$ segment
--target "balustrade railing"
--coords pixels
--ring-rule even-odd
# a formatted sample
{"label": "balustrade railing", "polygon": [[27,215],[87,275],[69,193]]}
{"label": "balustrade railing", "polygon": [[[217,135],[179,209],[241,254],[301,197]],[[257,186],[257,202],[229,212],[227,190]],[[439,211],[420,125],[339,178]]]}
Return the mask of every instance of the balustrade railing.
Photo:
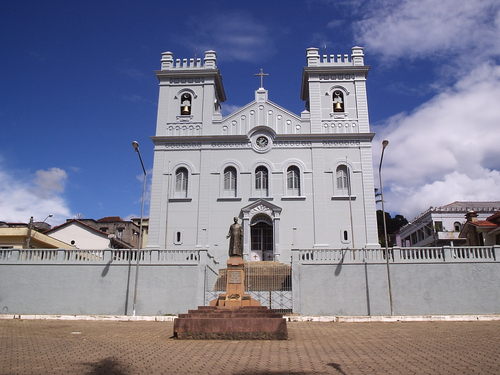
{"label": "balustrade railing", "polygon": [[107,263],[109,262],[118,264],[135,263],[139,260],[140,263],[175,264],[197,265],[203,263],[211,266],[217,269],[217,263],[214,258],[205,250],[180,250],[120,249],[86,250],[48,249],[0,249],[0,263],[66,263],[70,264],[75,263]]}
{"label": "balustrade railing", "polygon": [[[395,247],[389,249],[389,261],[392,263],[417,263],[454,262],[494,262],[498,261],[496,255],[500,250],[500,246],[496,245],[494,246],[458,247],[415,247],[401,248]],[[385,249],[292,249],[292,258],[294,263],[305,264],[355,263],[379,263],[386,262]]]}
{"label": "balustrade railing", "polygon": [[418,260],[423,261],[427,260],[432,261],[445,261],[445,252],[443,248],[429,247],[425,247],[421,248],[402,248],[398,249],[401,261],[410,260]]}

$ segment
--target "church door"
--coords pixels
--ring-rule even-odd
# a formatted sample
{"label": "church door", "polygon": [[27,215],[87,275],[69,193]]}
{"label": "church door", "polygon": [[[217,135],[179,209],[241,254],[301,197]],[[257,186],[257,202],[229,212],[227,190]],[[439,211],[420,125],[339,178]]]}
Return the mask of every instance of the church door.
{"label": "church door", "polygon": [[274,260],[273,241],[273,229],[272,224],[270,224],[265,220],[258,220],[255,224],[251,225],[251,250],[256,254],[260,255],[262,260],[269,261]]}

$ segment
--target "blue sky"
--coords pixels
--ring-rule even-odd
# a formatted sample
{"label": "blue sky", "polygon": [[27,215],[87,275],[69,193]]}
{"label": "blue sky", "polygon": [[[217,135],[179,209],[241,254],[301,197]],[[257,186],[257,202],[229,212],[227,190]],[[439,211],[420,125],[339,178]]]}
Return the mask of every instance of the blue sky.
{"label": "blue sky", "polygon": [[259,82],[254,75],[262,67],[270,76],[264,81],[271,100],[299,114],[304,108],[299,93],[306,47],[316,46],[327,53],[349,53],[353,45],[365,46],[366,63],[372,66],[367,84],[371,125],[377,134],[374,144],[374,161],[378,163],[381,139],[387,138],[391,142],[384,157],[386,198],[388,209],[410,217],[431,206],[443,205],[456,200],[500,200],[500,6],[498,1],[408,0],[216,1],[46,1],[1,2],[0,9],[1,76],[0,81],[0,220],[25,222],[32,216],[41,221],[51,212],[53,225],[76,215],[96,219],[105,216],[135,217],[140,214],[141,168],[130,141],[139,141],[146,168],[152,168],[152,136],[155,130],[158,88],[153,71],[159,69],[161,52],[169,50],[178,58],[200,56],[208,49],[216,49],[227,97],[222,109],[227,113],[251,101]]}

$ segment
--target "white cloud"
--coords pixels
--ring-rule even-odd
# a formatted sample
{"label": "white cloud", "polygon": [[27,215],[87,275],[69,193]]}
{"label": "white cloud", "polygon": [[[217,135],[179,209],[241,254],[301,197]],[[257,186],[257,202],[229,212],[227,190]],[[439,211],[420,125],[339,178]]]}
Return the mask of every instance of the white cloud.
{"label": "white cloud", "polygon": [[60,193],[64,191],[67,175],[65,171],[59,168],[51,168],[47,170],[37,170],[35,173],[35,184],[39,189],[40,194],[46,195],[51,195],[54,193]]}
{"label": "white cloud", "polygon": [[28,222],[30,217],[33,216],[35,221],[39,221],[43,220],[50,214],[55,215],[46,221],[52,224],[61,222],[71,216],[70,210],[66,201],[62,195],[67,178],[66,172],[59,168],[52,168],[45,170],[39,170],[32,176],[27,179],[18,177],[6,170],[0,164],[0,220],[14,222]]}
{"label": "white cloud", "polygon": [[186,38],[181,38],[181,42],[196,51],[198,55],[202,55],[203,51],[212,49],[217,51],[218,59],[229,61],[234,60],[256,62],[261,61],[275,53],[273,34],[270,32],[269,28],[249,14],[244,12],[228,12],[223,14],[206,15],[191,18],[189,22],[189,32]]}
{"label": "white cloud", "polygon": [[[500,3],[496,0],[474,0],[458,2],[454,0],[379,0],[365,4],[371,7],[367,17],[356,23],[355,28],[356,38],[372,52],[378,53],[386,60],[402,58],[422,58],[447,55],[458,58],[458,63],[466,68],[482,60],[500,54]],[[452,59],[437,63],[454,63]]]}
{"label": "white cloud", "polygon": [[229,104],[223,104],[222,107],[222,112],[224,116],[226,116],[235,112],[241,108],[241,106]]}
{"label": "white cloud", "polygon": [[410,113],[399,113],[374,129],[379,133],[377,137],[375,155],[380,155],[380,141],[387,138],[390,142],[384,157],[384,188],[388,209],[410,217],[431,206],[443,205],[456,200],[500,200],[500,134],[499,130],[500,110],[500,67],[487,64],[483,64],[458,81],[452,88],[446,89],[431,100]]}

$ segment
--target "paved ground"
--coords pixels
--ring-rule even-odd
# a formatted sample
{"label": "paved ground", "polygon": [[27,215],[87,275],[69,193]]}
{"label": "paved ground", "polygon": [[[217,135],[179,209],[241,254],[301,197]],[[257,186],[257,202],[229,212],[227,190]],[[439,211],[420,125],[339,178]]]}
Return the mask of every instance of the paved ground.
{"label": "paved ground", "polygon": [[218,374],[342,374],[500,374],[500,321],[482,322],[418,322],[396,323],[289,323],[289,341],[183,341],[170,338],[173,326],[172,322],[118,322],[18,320],[0,320],[0,374]]}

